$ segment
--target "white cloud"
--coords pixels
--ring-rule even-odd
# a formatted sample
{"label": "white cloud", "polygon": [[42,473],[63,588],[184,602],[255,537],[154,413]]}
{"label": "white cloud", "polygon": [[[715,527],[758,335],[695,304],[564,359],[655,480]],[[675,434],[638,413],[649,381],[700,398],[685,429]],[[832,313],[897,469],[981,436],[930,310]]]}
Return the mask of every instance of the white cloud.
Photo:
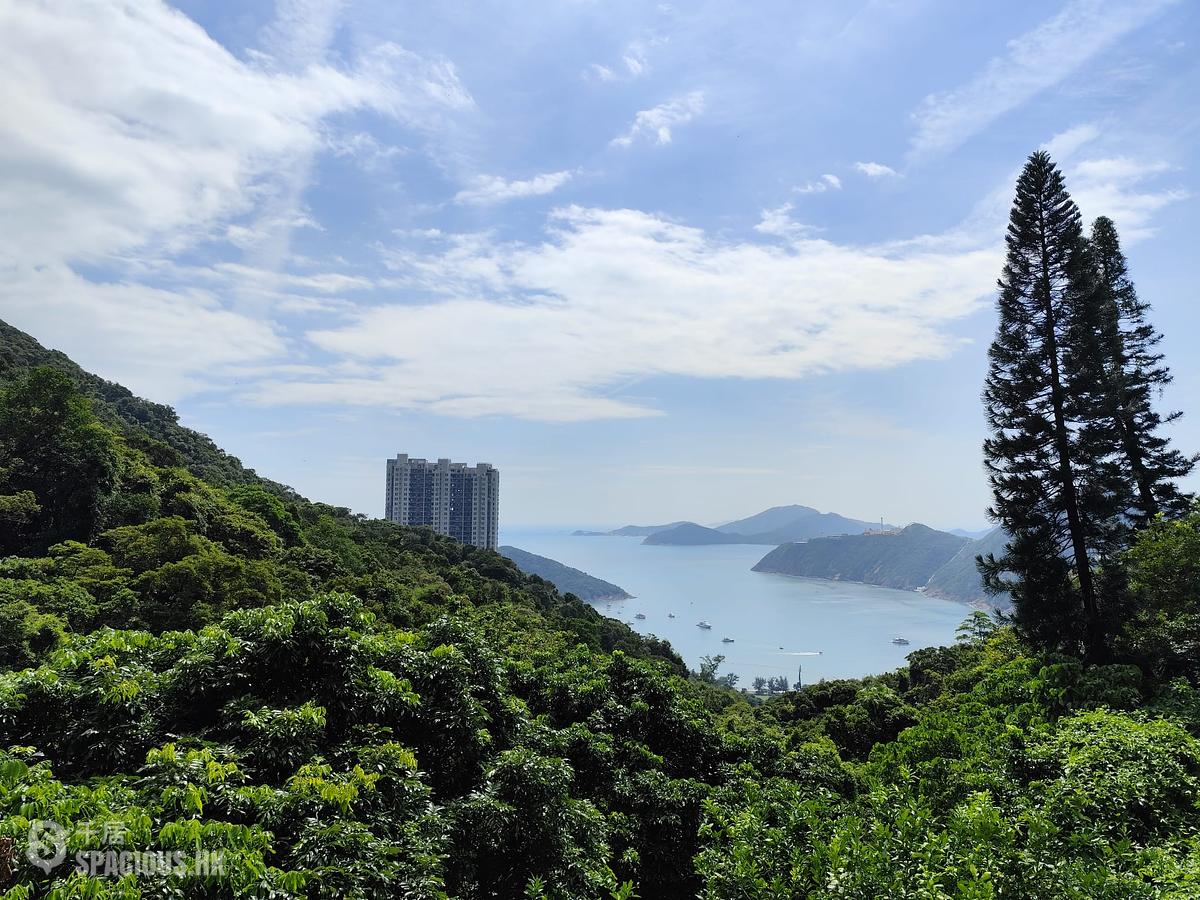
{"label": "white cloud", "polygon": [[1174,0],[1072,0],[1055,15],[1009,43],[1006,54],[993,58],[975,78],[957,89],[928,96],[915,116],[917,131],[910,144],[914,157],[926,157],[950,151],[1006,113],[1064,79],[1119,39],[1140,26]]}
{"label": "white cloud", "polygon": [[1188,192],[1179,188],[1147,189],[1143,183],[1172,170],[1172,166],[1160,161],[1142,161],[1126,156],[1086,159],[1065,167],[1068,189],[1088,222],[1101,214],[1113,219],[1126,246],[1155,234],[1150,222],[1153,214],[1168,205],[1188,198]]}
{"label": "white cloud", "polygon": [[826,173],[816,180],[808,182],[804,185],[798,186],[793,189],[794,193],[803,194],[822,193],[831,190],[840,190],[842,186],[840,178],[833,174]]}
{"label": "white cloud", "polygon": [[283,340],[269,323],[224,309],[213,294],[203,290],[167,291],[132,282],[92,283],[62,265],[0,268],[0,304],[9,322],[33,334],[46,345],[68,351],[77,362],[127,386],[136,393],[167,403],[229,379],[228,367],[250,361],[266,361],[278,357],[285,349]]}
{"label": "white cloud", "polygon": [[429,110],[470,102],[447,63],[425,61],[395,45],[382,45],[364,56],[353,71],[314,64],[295,74],[284,74],[242,62],[211,39],[197,24],[157,0],[119,4],[62,1],[0,5],[0,80],[7,86],[5,103],[0,108],[0,164],[8,184],[0,199],[0,254],[22,259],[88,259],[141,247],[153,241],[173,248],[193,243],[227,220],[259,204],[267,181],[290,159],[319,145],[321,120],[336,112],[366,107],[399,117],[418,117]]}
{"label": "white cloud", "polygon": [[473,186],[458,192],[455,197],[455,202],[473,204],[491,204],[524,197],[545,195],[551,193],[568,182],[573,176],[573,171],[565,170],[556,172],[540,174],[525,180],[507,180],[500,176],[479,175],[475,179]]}
{"label": "white cloud", "polygon": [[795,221],[790,217],[794,207],[792,203],[788,202],[772,209],[764,209],[761,213],[760,222],[753,227],[758,233],[791,240],[795,240],[812,232],[812,227]]}
{"label": "white cloud", "polygon": [[894,169],[884,164],[869,161],[867,162],[855,162],[855,169],[869,178],[874,179],[893,177],[898,177],[899,173]]}
{"label": "white cloud", "polygon": [[666,43],[668,38],[660,37],[650,37],[631,41],[621,55],[621,65],[615,67],[592,62],[586,71],[586,75],[604,82],[610,82],[639,79],[650,71],[649,54],[650,50]]}
{"label": "white cloud", "polygon": [[1052,137],[1042,146],[1056,162],[1060,163],[1076,155],[1081,148],[1097,139],[1101,132],[1097,125],[1089,123],[1074,126]]}
{"label": "white cloud", "polygon": [[626,133],[613,139],[611,143],[615,146],[629,147],[640,137],[647,137],[660,146],[670,143],[672,139],[672,128],[689,122],[704,111],[704,92],[695,91],[672,99],[652,108],[638,112]]}
{"label": "white cloud", "polygon": [[407,153],[407,148],[399,146],[382,144],[371,133],[359,131],[348,134],[334,132],[326,138],[326,148],[336,156],[355,159],[367,171],[380,171],[392,160]]}
{"label": "white cloud", "polygon": [[[303,307],[307,291],[323,295],[326,308],[337,304],[328,294],[351,286],[267,272],[259,261],[239,272],[214,267],[194,276],[191,283],[219,284],[221,290],[160,289],[127,281],[130,273],[177,282],[179,254],[209,241],[259,257],[280,257],[278,236],[299,228],[320,228],[299,202],[312,155],[339,146],[330,122],[337,114],[367,110],[417,126],[472,103],[449,62],[425,59],[390,43],[367,49],[344,68],[309,59],[329,39],[338,3],[321,0],[294,0],[279,7],[288,29],[270,31],[266,52],[250,52],[241,60],[212,39],[199,25],[159,0],[49,0],[0,4],[0,81],[6,88],[0,111],[0,167],[6,182],[0,197],[0,289],[6,297],[5,312],[110,377],[121,377],[160,400],[219,377],[222,366],[284,350],[272,326],[249,317],[249,302],[265,297]],[[91,283],[68,268],[83,264],[109,267],[105,283]]]}
{"label": "white cloud", "polygon": [[[420,409],[455,416],[501,415],[560,421],[656,415],[654,406],[617,390],[632,379],[666,375],[706,378],[798,378],[822,372],[893,367],[912,360],[944,357],[958,344],[949,327],[990,293],[1001,256],[995,246],[970,249],[855,247],[795,235],[784,245],[731,241],[639,211],[570,208],[555,214],[546,240],[538,244],[495,244],[483,236],[455,238],[441,254],[392,255],[397,270],[443,295],[421,303],[388,303],[361,310],[348,324],[311,331],[308,338],[324,352],[370,364],[371,375],[303,380],[267,380],[249,392],[249,399],[269,404],[321,402]],[[420,270],[407,269],[405,259],[420,262]]]}
{"label": "white cloud", "polygon": [[1087,221],[1104,214],[1115,221],[1124,244],[1132,244],[1155,234],[1150,222],[1154,212],[1190,196],[1187,191],[1177,187],[1151,187],[1145,183],[1173,171],[1174,167],[1162,160],[1144,159],[1115,151],[1121,141],[1115,141],[1095,123],[1083,123],[1051,137],[1043,146],[1064,172],[1068,189]]}

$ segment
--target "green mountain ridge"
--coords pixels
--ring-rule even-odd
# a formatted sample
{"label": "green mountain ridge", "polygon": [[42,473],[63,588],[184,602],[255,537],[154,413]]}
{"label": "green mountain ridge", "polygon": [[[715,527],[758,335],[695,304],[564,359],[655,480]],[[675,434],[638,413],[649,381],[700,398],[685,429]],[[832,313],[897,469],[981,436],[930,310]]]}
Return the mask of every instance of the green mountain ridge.
{"label": "green mountain ridge", "polygon": [[514,562],[521,571],[531,575],[535,575],[551,583],[563,594],[570,593],[587,602],[628,599],[633,596],[616,585],[547,557],[536,554],[511,546],[500,546],[499,552]]}
{"label": "green mountain ridge", "polygon": [[989,595],[985,589],[976,562],[977,557],[993,554],[998,558],[1002,556],[1008,537],[1002,528],[995,528],[982,538],[969,541],[949,560],[932,574],[924,587],[924,592],[931,596],[987,607],[1006,609],[1012,604],[1007,594]]}
{"label": "green mountain ridge", "polygon": [[754,571],[861,582],[905,590],[914,590],[924,587],[932,575],[948,562],[968,543],[965,539],[915,523],[899,530],[885,533],[815,538],[806,542],[785,544],[768,553],[753,567]]}

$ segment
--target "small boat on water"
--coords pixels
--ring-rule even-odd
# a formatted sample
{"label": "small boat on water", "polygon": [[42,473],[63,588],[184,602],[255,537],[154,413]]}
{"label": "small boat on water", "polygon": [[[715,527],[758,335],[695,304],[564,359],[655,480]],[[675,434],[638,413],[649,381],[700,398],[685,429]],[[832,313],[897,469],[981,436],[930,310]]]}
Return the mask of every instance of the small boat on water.
{"label": "small boat on water", "polygon": [[895,645],[909,645],[910,641],[902,637],[897,637],[892,639],[891,643]]}
{"label": "small boat on water", "polygon": [[735,639],[728,637],[723,637],[722,639],[722,643],[733,643]]}
{"label": "small boat on water", "polygon": [[672,618],[672,619],[676,617],[674,613],[673,612],[669,612],[668,614],[668,618]]}
{"label": "small boat on water", "polygon": [[711,624],[703,620],[697,623],[697,627],[708,630],[712,628]]}
{"label": "small boat on water", "polygon": [[646,615],[642,613],[637,613],[635,616],[636,619],[642,620],[646,619]]}

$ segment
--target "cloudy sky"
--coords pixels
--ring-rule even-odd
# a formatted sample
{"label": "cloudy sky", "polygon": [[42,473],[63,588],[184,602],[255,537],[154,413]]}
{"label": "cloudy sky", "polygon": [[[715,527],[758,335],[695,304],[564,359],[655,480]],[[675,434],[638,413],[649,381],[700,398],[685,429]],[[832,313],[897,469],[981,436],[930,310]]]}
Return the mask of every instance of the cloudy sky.
{"label": "cloudy sky", "polygon": [[1200,355],[1196,354],[1195,234],[1200,233],[1200,7],[1158,0],[995,3],[930,0],[658,4],[601,0],[415,3],[408,0],[279,0],[275,3],[133,0],[0,0],[0,316],[99,373],[166,404],[252,466],[314,497],[380,515],[385,457],[398,452],[499,465],[504,524],[595,524],[687,518],[711,522],[794,501],[865,518],[981,527],[988,495],[980,466],[980,391],[1011,183],[1027,153],[1048,146],[1087,217],[1114,217],[1178,378],[1164,402],[1192,413],[1176,430],[1184,449],[1200,449]]}

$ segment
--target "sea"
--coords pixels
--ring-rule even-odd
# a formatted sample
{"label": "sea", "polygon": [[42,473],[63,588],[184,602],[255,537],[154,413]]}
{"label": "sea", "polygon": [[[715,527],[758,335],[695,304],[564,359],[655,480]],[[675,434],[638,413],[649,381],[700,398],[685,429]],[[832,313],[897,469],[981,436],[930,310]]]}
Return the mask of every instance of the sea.
{"label": "sea", "polygon": [[[500,542],[553,559],[613,583],[635,596],[631,599],[592,604],[603,614],[625,622],[639,632],[668,640],[689,666],[698,670],[703,657],[725,656],[717,674],[737,673],[737,687],[752,688],[753,678],[786,676],[791,685],[880,673],[905,665],[905,655],[919,648],[954,643],[956,627],[973,612],[969,606],[912,592],[853,583],[752,572],[752,568],[772,547],[757,545],[666,546],[642,544],[642,537],[573,536],[568,529],[508,529],[502,529]],[[892,644],[894,637],[908,640],[908,646]],[[697,627],[702,620],[712,625],[711,630]]]}

